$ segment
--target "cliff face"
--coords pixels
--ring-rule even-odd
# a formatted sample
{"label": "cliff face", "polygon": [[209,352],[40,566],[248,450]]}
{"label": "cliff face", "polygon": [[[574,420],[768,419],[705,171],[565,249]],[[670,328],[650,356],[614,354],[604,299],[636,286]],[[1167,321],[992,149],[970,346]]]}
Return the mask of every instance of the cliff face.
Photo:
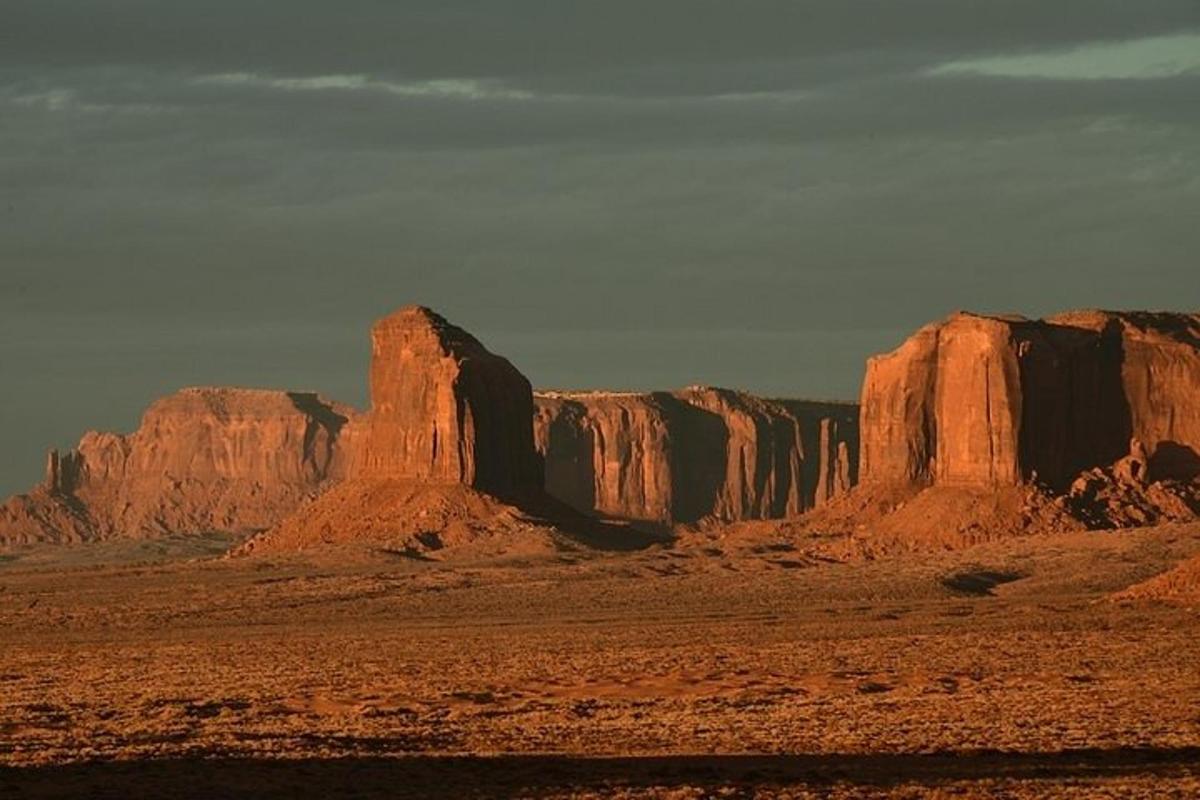
{"label": "cliff face", "polygon": [[502,496],[542,490],[539,461],[533,449],[531,384],[508,361],[487,351],[474,337],[424,307],[406,307],[376,323],[372,328],[371,411],[363,418],[360,430],[361,442],[352,472],[355,478],[389,478],[463,484]]}
{"label": "cliff face", "polygon": [[[869,360],[862,398],[862,475],[864,485],[988,488],[1034,484],[1069,498],[1081,517],[1095,525],[1147,522],[1186,515],[1191,491],[1169,484],[1196,480],[1200,466],[1200,315],[1094,311],[1067,313],[1039,321],[960,314],[923,328],[894,352]],[[1116,506],[1143,509],[1131,517]]]}
{"label": "cliff face", "polygon": [[936,455],[936,420],[934,408],[938,350],[938,327],[926,325],[891,354],[872,357],[867,364],[860,404],[861,480],[888,483],[925,483],[931,481]]}
{"label": "cliff face", "polygon": [[1035,481],[1062,491],[1084,470],[1111,464],[1130,453],[1131,441],[1138,440],[1148,453],[1150,475],[1156,478],[1193,478],[1197,472],[1196,452],[1200,450],[1200,410],[1195,401],[1200,384],[1200,316],[1177,314],[1078,312],[1038,321],[959,314],[922,329],[893,353],[870,359],[862,397],[863,482],[999,486]]}
{"label": "cliff face", "polygon": [[847,490],[857,474],[857,429],[855,408],[846,405],[767,400],[722,389],[691,388],[673,393],[539,393],[536,397],[535,437],[544,461],[547,492],[580,510],[605,516],[659,523],[778,518],[797,514]]}
{"label": "cliff face", "polygon": [[[541,460],[534,449],[532,392],[529,382],[508,361],[487,351],[474,337],[424,307],[401,308],[372,327],[371,410],[354,423],[352,434],[354,456],[347,480],[242,546],[240,553],[288,552],[337,545],[383,546],[400,551],[431,550],[489,539],[532,535],[516,509],[503,503],[542,495]],[[545,535],[533,534],[534,538],[546,545]]]}
{"label": "cliff face", "polygon": [[117,536],[146,537],[160,534],[217,531],[245,532],[265,528],[344,475],[349,461],[343,433],[352,411],[326,402],[314,394],[223,388],[191,388],[157,400],[147,410],[137,431],[128,435],[88,432],[74,451],[49,453],[44,483],[29,493],[12,498],[0,507],[0,541],[20,543],[39,541],[79,541]]}
{"label": "cliff face", "polygon": [[662,521],[672,518],[673,494],[669,420],[677,404],[669,394],[582,393],[578,394],[541,393],[535,394],[535,443],[544,460],[545,488],[548,493],[577,509],[623,519]]}
{"label": "cliff face", "polygon": [[[466,521],[482,507],[471,490],[513,500],[548,493],[589,514],[662,524],[782,518],[825,507],[816,524],[839,520],[854,529],[895,512],[923,488],[943,488],[944,510],[931,492],[907,508],[904,525],[981,528],[969,507],[987,493],[1011,499],[987,512],[1009,530],[1050,519],[1099,527],[1195,518],[1200,506],[1200,314],[1074,312],[1040,320],[960,314],[923,328],[895,351],[869,360],[860,409],[849,405],[763,399],[737,392],[700,387],[655,393],[542,393],[534,400],[528,381],[508,362],[427,308],[407,307],[372,327],[371,410],[362,416],[311,394],[220,388],[187,389],[153,403],[133,434],[87,433],[74,451],[49,453],[43,484],[0,505],[0,542],[64,541],[211,531],[249,532],[273,527],[290,514],[288,541],[312,543],[336,528],[352,538],[389,525],[400,536],[419,536],[436,511]],[[335,483],[342,483],[336,498],[309,515],[294,513]],[[449,494],[415,487],[457,487]]]}
{"label": "cliff face", "polygon": [[[1131,439],[1141,442],[1148,456],[1148,478],[1189,480],[1200,476],[1200,361],[1200,314],[1076,312],[1049,318],[1048,324],[1082,331],[1098,339],[1100,374],[1091,376],[1091,385],[1115,395],[1083,405],[1088,413],[1072,429],[1072,445],[1097,431],[1087,429],[1106,419],[1116,419],[1118,425],[1106,439],[1100,438],[1097,451],[1085,452],[1090,458],[1078,459],[1072,467],[1087,459],[1107,463],[1107,457],[1116,451],[1123,455],[1130,452],[1124,445]],[[1127,430],[1129,435],[1125,443],[1117,438]]]}

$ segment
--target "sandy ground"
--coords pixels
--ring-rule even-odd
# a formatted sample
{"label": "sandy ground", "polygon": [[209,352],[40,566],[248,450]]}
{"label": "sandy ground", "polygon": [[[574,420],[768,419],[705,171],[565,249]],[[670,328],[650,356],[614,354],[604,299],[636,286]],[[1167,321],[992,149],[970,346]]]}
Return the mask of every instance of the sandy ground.
{"label": "sandy ground", "polygon": [[543,553],[447,563],[382,552],[304,560],[214,558],[230,542],[216,538],[16,552],[0,557],[0,797],[442,797],[1200,797],[1200,613],[1187,607],[1110,601],[1110,594],[1200,552],[1200,525],[1125,532],[1031,537],[962,550],[838,564],[813,555],[803,542],[695,534],[676,544],[630,553],[597,553],[564,545]]}

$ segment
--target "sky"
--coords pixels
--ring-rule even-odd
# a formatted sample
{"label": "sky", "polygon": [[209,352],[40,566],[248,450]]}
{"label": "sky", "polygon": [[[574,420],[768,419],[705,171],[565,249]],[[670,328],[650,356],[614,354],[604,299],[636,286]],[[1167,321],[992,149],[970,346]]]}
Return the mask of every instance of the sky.
{"label": "sky", "polygon": [[895,348],[912,329],[957,309],[1039,315],[1080,307],[1196,310],[1200,303],[1200,4],[1193,0],[429,0],[120,0],[4,0],[0,5],[0,442],[0,496],[28,487],[41,475],[46,448],[71,446],[86,429],[129,431],[151,399],[184,386],[213,384],[308,389],[364,407],[370,321],[403,304],[428,304],[512,360],[538,387],[644,389],[712,383],[777,396],[854,399],[868,355]]}

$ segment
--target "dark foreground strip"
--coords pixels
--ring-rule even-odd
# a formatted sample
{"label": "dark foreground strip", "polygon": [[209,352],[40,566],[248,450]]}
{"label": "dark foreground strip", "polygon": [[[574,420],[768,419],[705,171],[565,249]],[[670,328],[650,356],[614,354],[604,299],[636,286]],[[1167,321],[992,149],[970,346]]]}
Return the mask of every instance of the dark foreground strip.
{"label": "dark foreground strip", "polygon": [[208,757],[131,761],[102,761],[23,768],[0,768],[0,798],[103,798],[352,797],[359,798],[536,796],[691,787],[708,791],[728,787],[761,790],[786,787],[826,787],[836,784],[884,789],[901,785],[932,786],[972,781],[1057,781],[1112,780],[1139,776],[1200,777],[1200,747],[1089,749],[1054,752],[1010,752],[980,751],[922,754],[724,755],[669,755],[614,757],[547,755],[356,757],[325,759],[259,759]]}

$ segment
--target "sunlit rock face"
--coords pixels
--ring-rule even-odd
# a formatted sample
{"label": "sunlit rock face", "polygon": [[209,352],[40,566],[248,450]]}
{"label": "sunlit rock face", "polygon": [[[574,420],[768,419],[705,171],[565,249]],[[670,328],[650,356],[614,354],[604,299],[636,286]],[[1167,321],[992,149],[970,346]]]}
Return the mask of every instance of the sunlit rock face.
{"label": "sunlit rock face", "polygon": [[345,481],[408,480],[432,484],[459,484],[504,497],[542,492],[541,463],[534,449],[532,392],[529,383],[508,361],[487,351],[475,338],[426,308],[411,306],[380,320],[372,327],[371,410],[363,415],[309,393],[210,387],[186,389],[153,402],[133,434],[87,433],[74,451],[49,454],[43,484],[0,505],[0,542],[71,541],[211,532],[247,533],[271,528],[334,485]]}
{"label": "sunlit rock face", "polygon": [[862,398],[862,473],[864,482],[996,486],[1032,480],[1062,491],[1084,470],[1112,464],[1131,453],[1132,441],[1147,454],[1147,475],[1153,479],[1195,477],[1200,440],[1200,319],[1197,315],[1125,312],[1073,312],[1038,321],[960,313],[922,329],[895,351],[869,360]]}
{"label": "sunlit rock face", "polygon": [[371,406],[354,436],[360,442],[352,473],[355,478],[398,478],[463,484],[502,496],[540,491],[542,484],[539,460],[533,448],[533,395],[529,382],[509,361],[488,351],[477,339],[428,309],[412,305],[376,322],[371,331],[372,353],[370,376]]}
{"label": "sunlit rock face", "polygon": [[547,492],[580,510],[602,516],[666,524],[719,520],[769,519],[796,515],[850,489],[857,472],[857,408],[845,404],[768,400],[724,389],[694,387],[676,392],[630,393],[608,392],[546,392],[536,394],[536,440],[544,461]]}
{"label": "sunlit rock face", "polygon": [[[921,329],[894,351],[868,360],[860,405],[769,399],[723,389],[695,387],[673,392],[543,392],[534,397],[528,381],[513,365],[429,309],[412,305],[383,318],[372,327],[371,408],[364,415],[310,393],[211,387],[186,389],[153,402],[133,434],[87,433],[73,450],[49,453],[43,483],[0,504],[0,544],[222,532],[265,531],[299,512],[336,483],[355,483],[351,506],[367,509],[376,482],[464,487],[501,498],[537,497],[544,491],[588,514],[664,525],[791,517],[830,504],[856,487],[843,511],[868,507],[870,487],[943,487],[986,492],[1021,486],[1057,502],[1056,510],[1096,528],[1195,518],[1200,505],[1200,314],[1075,311],[1041,320],[960,313]],[[397,497],[421,492],[408,486]]]}
{"label": "sunlit rock face", "polygon": [[81,541],[119,536],[146,537],[173,533],[246,532],[264,529],[344,476],[350,461],[342,434],[354,412],[309,393],[210,387],[185,389],[155,401],[145,413],[138,429],[130,434],[88,432],[73,451],[49,453],[44,482],[27,494],[15,496],[0,507],[0,540],[15,543],[42,541]]}
{"label": "sunlit rock face", "polygon": [[294,552],[338,546],[373,546],[401,552],[424,551],[500,538],[512,544],[531,535],[514,503],[543,498],[542,463],[534,448],[532,391],[529,382],[509,361],[488,351],[477,339],[425,307],[409,306],[378,321],[371,329],[370,410],[350,426],[352,463],[345,481],[245,544],[238,553]]}

